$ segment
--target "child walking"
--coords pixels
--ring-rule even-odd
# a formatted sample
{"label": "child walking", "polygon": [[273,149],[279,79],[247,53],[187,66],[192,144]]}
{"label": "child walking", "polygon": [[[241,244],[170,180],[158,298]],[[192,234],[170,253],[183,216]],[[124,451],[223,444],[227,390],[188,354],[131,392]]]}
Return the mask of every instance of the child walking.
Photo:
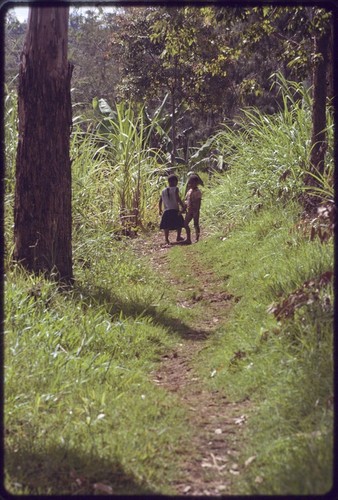
{"label": "child walking", "polygon": [[[178,178],[175,174],[171,174],[168,178],[168,187],[163,189],[161,195],[159,202],[159,213],[162,217],[160,225],[160,229],[164,229],[165,243],[170,244],[169,237],[169,230],[177,230],[177,241],[182,241],[181,232],[184,225],[184,221],[183,217],[179,212],[179,204],[184,212],[185,206],[180,197],[179,190],[177,186],[178,182]],[[164,210],[162,213],[162,203],[164,206]]]}
{"label": "child walking", "polygon": [[189,224],[193,219],[196,237],[196,242],[199,240],[200,232],[199,220],[202,194],[198,187],[200,180],[197,175],[192,175],[188,181],[188,191],[186,196],[187,214],[185,218],[185,224],[184,224],[187,236],[185,243],[187,244],[191,244],[191,232]]}

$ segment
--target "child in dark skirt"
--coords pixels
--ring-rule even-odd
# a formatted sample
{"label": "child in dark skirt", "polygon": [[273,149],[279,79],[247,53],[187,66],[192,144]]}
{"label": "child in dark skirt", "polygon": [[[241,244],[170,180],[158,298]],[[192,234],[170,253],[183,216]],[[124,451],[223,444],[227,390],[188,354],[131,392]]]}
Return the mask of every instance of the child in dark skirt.
{"label": "child in dark skirt", "polygon": [[[184,225],[184,221],[183,217],[179,212],[179,204],[184,212],[185,206],[180,197],[179,190],[177,186],[178,182],[178,178],[175,174],[171,174],[168,178],[168,187],[162,190],[161,196],[159,202],[159,214],[162,215],[160,226],[160,229],[164,229],[165,240],[166,244],[170,244],[169,237],[169,230],[177,230],[177,241],[182,241],[181,232]],[[162,213],[162,205],[164,205],[164,210]]]}

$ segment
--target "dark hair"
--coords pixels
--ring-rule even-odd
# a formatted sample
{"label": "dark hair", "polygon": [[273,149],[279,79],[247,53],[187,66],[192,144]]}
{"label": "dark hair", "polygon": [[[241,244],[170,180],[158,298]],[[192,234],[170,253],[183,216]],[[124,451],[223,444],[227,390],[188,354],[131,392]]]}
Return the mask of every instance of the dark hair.
{"label": "dark hair", "polygon": [[172,174],[168,176],[168,181],[169,183],[175,180],[176,181],[178,182],[178,177],[174,174]]}
{"label": "dark hair", "polygon": [[[171,187],[174,187],[175,183],[176,185],[178,181],[178,177],[174,174],[172,174],[168,176],[168,182]],[[168,199],[170,196],[169,186],[167,189]]]}
{"label": "dark hair", "polygon": [[199,176],[195,175],[191,175],[188,180],[188,182],[193,181],[194,181],[198,184],[200,183],[200,179]]}

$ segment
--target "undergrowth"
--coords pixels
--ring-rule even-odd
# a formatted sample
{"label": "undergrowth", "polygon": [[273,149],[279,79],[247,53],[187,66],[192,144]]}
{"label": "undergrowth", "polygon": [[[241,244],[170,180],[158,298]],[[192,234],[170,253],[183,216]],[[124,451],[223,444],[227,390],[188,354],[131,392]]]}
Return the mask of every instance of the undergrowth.
{"label": "undergrowth", "polygon": [[[99,156],[91,135],[76,129],[73,139],[73,252],[75,284],[72,290],[60,290],[55,282],[30,275],[11,262],[15,144],[15,108],[10,95],[6,102],[6,124],[5,271],[4,375],[6,488],[13,494],[171,494],[170,482],[179,475],[179,458],[189,451],[190,430],[187,418],[177,399],[153,383],[151,375],[161,355],[173,348],[188,331],[194,312],[176,306],[175,292],[132,253],[118,221],[120,209],[114,171],[105,156]],[[251,400],[240,460],[240,475],[233,487],[235,494],[320,494],[329,490],[332,484],[333,370],[332,328],[333,318],[333,260],[332,227],[318,218],[316,227],[299,206],[304,170],[308,164],[310,128],[309,103],[285,101],[289,105],[277,116],[264,117],[251,109],[237,130],[225,129],[214,141],[227,163],[226,171],[207,180],[205,172],[201,223],[203,240],[193,247],[195,265],[199,259],[201,269],[211,269],[223,280],[224,290],[235,298],[226,324],[219,326],[194,365],[208,385],[234,401]],[[148,192],[143,222],[154,223],[160,178],[145,175]],[[171,271],[183,268],[192,289],[197,269],[191,269],[182,247],[170,250]],[[327,154],[328,170],[320,188],[331,198],[332,143]],[[139,159],[126,175],[145,163]]]}
{"label": "undergrowth", "polygon": [[[6,488],[13,494],[83,494],[105,492],[104,487],[115,494],[170,492],[170,479],[178,473],[170,457],[186,447],[188,436],[185,415],[174,398],[152,383],[150,374],[160,356],[174,345],[177,340],[169,325],[175,319],[159,302],[153,288],[155,282],[157,293],[161,286],[159,280],[133,259],[124,241],[98,240],[87,241],[77,252],[76,283],[72,291],[60,291],[55,284],[41,277],[33,277],[16,267],[7,273],[5,283],[6,305],[5,342],[5,376]],[[80,260],[81,250],[86,257],[85,263]]]}
{"label": "undergrowth", "polygon": [[203,371],[205,379],[212,388],[218,388],[234,401],[249,399],[252,403],[241,454],[241,471],[235,494],[274,494],[295,495],[328,493],[333,485],[333,302],[333,238],[334,218],[333,193],[332,116],[328,108],[328,148],[325,171],[318,181],[315,192],[320,194],[321,204],[316,215],[306,213],[301,203],[304,192],[310,192],[302,183],[309,164],[310,146],[310,118],[311,100],[308,93],[295,83],[303,99],[296,101],[286,87],[287,82],[281,81],[285,109],[273,116],[264,116],[257,110],[245,111],[236,131],[227,127],[213,139],[226,161],[226,174],[214,176],[211,186],[205,189],[202,224],[213,236],[196,249],[202,265],[212,267],[224,282],[224,289],[235,297],[228,321],[218,330],[196,366]]}
{"label": "undergrowth", "polygon": [[[333,287],[332,282],[333,260],[332,240],[326,244],[305,237],[297,228],[300,210],[296,203],[280,207],[270,206],[251,216],[237,230],[218,233],[196,249],[203,267],[211,267],[224,281],[224,288],[236,298],[228,320],[212,339],[197,365],[212,388],[220,389],[235,402],[249,398],[253,403],[241,456],[242,466],[239,494],[323,494],[332,488],[333,428]],[[273,313],[275,306],[287,297],[291,297],[283,315],[277,319]],[[322,275],[328,278],[313,294],[303,283],[316,287],[315,280]],[[297,303],[295,292],[300,287],[303,291],[302,301]],[[256,457],[246,468],[244,463],[250,457]]]}

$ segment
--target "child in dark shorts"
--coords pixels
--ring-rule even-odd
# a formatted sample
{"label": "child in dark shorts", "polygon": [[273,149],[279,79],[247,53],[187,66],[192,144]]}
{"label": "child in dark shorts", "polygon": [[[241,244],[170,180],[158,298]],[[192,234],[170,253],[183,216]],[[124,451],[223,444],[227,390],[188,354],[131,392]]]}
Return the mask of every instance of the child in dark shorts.
{"label": "child in dark shorts", "polygon": [[[165,240],[166,244],[170,244],[169,237],[169,230],[177,230],[177,241],[182,241],[181,232],[184,225],[184,221],[183,217],[179,212],[179,204],[184,212],[185,206],[180,197],[179,190],[177,186],[178,182],[178,178],[175,174],[171,174],[168,178],[168,187],[162,190],[161,196],[159,202],[159,214],[162,215],[160,226],[160,229],[164,229]],[[162,213],[162,205],[164,205],[164,210]]]}

